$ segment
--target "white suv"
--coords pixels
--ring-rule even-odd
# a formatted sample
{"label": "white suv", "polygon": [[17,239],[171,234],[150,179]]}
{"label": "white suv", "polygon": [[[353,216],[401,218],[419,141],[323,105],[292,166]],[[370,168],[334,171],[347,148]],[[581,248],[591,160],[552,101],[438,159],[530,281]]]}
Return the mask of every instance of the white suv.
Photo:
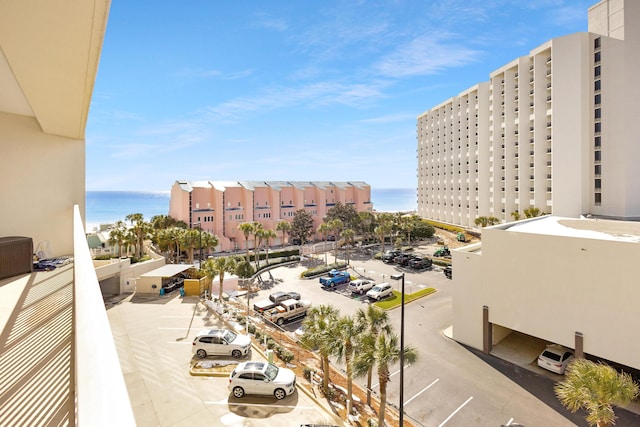
{"label": "white suv", "polygon": [[242,362],[230,373],[228,388],[236,398],[242,398],[245,394],[262,395],[273,395],[276,399],[280,400],[291,394],[295,391],[296,378],[295,374],[292,370],[285,368],[280,368],[270,363],[259,361]]}
{"label": "white suv", "polygon": [[356,293],[363,294],[367,291],[371,289],[375,286],[374,282],[364,279],[359,279],[349,282],[348,288],[352,293]]}
{"label": "white suv", "polygon": [[379,301],[384,298],[392,294],[392,287],[390,283],[382,283],[375,286],[370,290],[366,294],[366,296],[372,299]]}
{"label": "white suv", "polygon": [[200,358],[204,358],[210,355],[230,355],[235,358],[239,358],[247,354],[251,346],[251,341],[250,336],[238,334],[232,331],[225,329],[207,329],[199,332],[193,340],[192,352]]}

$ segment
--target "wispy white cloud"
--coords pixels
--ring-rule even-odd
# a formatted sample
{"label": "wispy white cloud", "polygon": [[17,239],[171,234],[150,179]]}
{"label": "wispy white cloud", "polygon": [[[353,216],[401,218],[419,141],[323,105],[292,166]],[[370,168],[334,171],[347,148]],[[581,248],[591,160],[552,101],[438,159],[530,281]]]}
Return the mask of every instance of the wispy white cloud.
{"label": "wispy white cloud", "polygon": [[254,13],[251,18],[251,22],[252,26],[256,27],[269,29],[278,31],[282,32],[287,30],[289,27],[287,23],[283,18],[279,17],[275,17],[269,14],[263,12],[261,13]]}
{"label": "wispy white cloud", "polygon": [[386,77],[400,78],[410,76],[434,74],[448,68],[462,66],[476,61],[482,52],[463,45],[452,42],[453,37],[449,34],[425,34],[411,40],[407,43],[398,47],[396,51],[391,53],[378,62],[374,67],[380,74]]}
{"label": "wispy white cloud", "polygon": [[266,90],[263,94],[252,97],[237,98],[219,105],[204,109],[205,115],[209,120],[226,122],[230,123],[240,119],[246,113],[264,110],[272,110],[300,106],[313,107],[340,104],[360,108],[365,100],[379,99],[384,97],[383,89],[387,86],[388,82],[380,81],[371,83],[360,83],[356,84],[335,82],[318,82],[298,87],[276,87]]}
{"label": "wispy white cloud", "polygon": [[359,123],[373,123],[375,124],[386,123],[403,122],[409,120],[415,120],[417,115],[415,112],[411,112],[407,113],[397,113],[385,115],[384,116],[374,117],[367,119],[360,120]]}

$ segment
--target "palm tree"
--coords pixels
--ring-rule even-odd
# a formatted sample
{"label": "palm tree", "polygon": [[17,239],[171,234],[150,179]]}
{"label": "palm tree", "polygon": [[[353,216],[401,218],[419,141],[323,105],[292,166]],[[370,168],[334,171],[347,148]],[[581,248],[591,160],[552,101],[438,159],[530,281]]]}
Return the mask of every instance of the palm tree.
{"label": "palm tree", "polygon": [[291,229],[291,225],[289,222],[285,221],[281,221],[276,224],[276,231],[278,231],[282,233],[281,247],[282,246],[284,246],[285,242],[285,236]]}
{"label": "palm tree", "polygon": [[192,264],[194,259],[194,252],[195,248],[199,246],[201,239],[201,232],[197,229],[187,229],[182,235],[181,243],[183,247],[187,250],[188,256],[188,262]]}
{"label": "palm tree", "polygon": [[254,239],[254,252],[256,267],[256,271],[260,270],[259,269],[259,257],[260,247],[264,238],[266,230],[263,227],[261,223],[255,222],[253,223],[254,231],[253,229]]}
{"label": "palm tree", "polygon": [[246,260],[250,262],[249,251],[249,245],[248,247],[249,236],[253,233],[254,229],[253,223],[251,223],[246,222],[238,225],[238,229],[242,231],[243,234],[245,239],[246,255]]}
{"label": "palm tree", "polygon": [[[219,284],[218,301],[222,303],[223,283],[226,272],[232,274],[235,272],[236,262],[233,257],[218,257],[208,259],[206,263],[204,264],[203,269],[207,275],[211,278],[213,287],[213,279],[217,276],[219,276]],[[211,289],[211,295],[213,290]]]}
{"label": "palm tree", "polygon": [[326,249],[327,235],[329,231],[329,227],[327,223],[323,222],[318,226],[317,231],[318,233],[322,234],[324,242],[324,247],[325,261],[325,265],[327,265],[327,251]]}
{"label": "palm tree", "polygon": [[[340,233],[344,226],[344,225],[343,221],[337,218],[333,220],[332,220],[327,223],[329,231],[334,235],[335,241],[339,241],[339,237]],[[334,263],[337,263],[337,257],[338,253],[337,248],[334,253],[335,255],[334,259]]]}
{"label": "palm tree", "polygon": [[347,264],[349,264],[349,247],[354,245],[355,232],[351,229],[345,229],[342,233],[342,237],[341,242],[343,246],[345,249],[345,256]]}
{"label": "palm tree", "polygon": [[[368,334],[372,336],[374,343],[381,331],[382,332],[389,333],[391,330],[388,313],[379,309],[372,305],[369,305],[365,311],[361,307],[356,313],[356,318],[358,323],[363,325]],[[371,393],[373,368],[374,364],[372,363],[364,369],[367,376],[367,404],[371,407]]]}
{"label": "palm tree", "polygon": [[344,316],[337,319],[335,338],[333,341],[332,353],[340,360],[344,360],[346,368],[347,386],[347,394],[348,404],[347,413],[351,414],[352,391],[353,369],[352,359],[353,359],[358,338],[367,325],[357,321],[356,317],[348,316]]}
{"label": "palm tree", "polygon": [[143,214],[139,213],[134,213],[126,216],[126,220],[130,221],[132,225],[131,229],[136,236],[135,255],[138,259],[142,257],[143,253],[144,240],[147,238],[151,228],[150,224],[144,221]]}
{"label": "palm tree", "polygon": [[303,344],[313,349],[317,349],[320,354],[321,360],[321,365],[323,373],[323,392],[327,397],[330,372],[329,356],[332,352],[332,346],[335,339],[335,327],[340,311],[331,305],[321,305],[312,307],[308,312],[307,316],[303,322],[304,329],[304,333],[301,338]]}
{"label": "palm tree", "polygon": [[590,426],[607,427],[615,424],[616,417],[612,405],[622,406],[627,405],[639,395],[639,388],[630,375],[624,372],[620,373],[608,365],[601,363],[596,363],[581,358],[573,361],[567,368],[564,381],[557,383],[554,389],[556,395],[562,404],[574,413],[578,410],[583,409],[588,413],[586,420]]}
{"label": "palm tree", "polygon": [[268,266],[269,254],[270,244],[270,240],[275,238],[278,236],[277,235],[274,230],[266,229],[263,234],[263,238],[265,243],[266,251],[266,263]]}
{"label": "palm tree", "polygon": [[374,231],[376,235],[381,241],[381,252],[384,253],[386,236],[391,232],[393,223],[393,215],[388,213],[382,213],[377,216],[378,225]]}
{"label": "palm tree", "polygon": [[117,246],[117,256],[120,257],[122,256],[122,247],[124,243],[126,234],[126,226],[123,221],[117,221],[114,227],[110,232],[108,242],[110,246]]}
{"label": "palm tree", "polygon": [[212,233],[206,231],[202,231],[202,247],[207,250],[207,254],[208,253],[212,250],[216,250],[215,249],[219,244],[219,240],[217,236],[212,234]]}
{"label": "palm tree", "polygon": [[[372,335],[365,339],[365,348],[369,347],[369,351],[363,351],[363,358],[368,362],[363,364],[364,366],[373,360],[377,368],[380,391],[380,404],[378,414],[378,425],[383,427],[385,417],[387,385],[390,380],[390,372],[389,367],[399,361],[402,351],[405,362],[411,364],[417,360],[417,351],[413,348],[406,346],[403,350],[400,349],[398,337],[395,333],[380,333],[376,340],[372,340]],[[356,368],[358,372],[362,372],[362,366]],[[356,366],[360,365],[362,361],[356,361]],[[366,343],[368,339],[368,346]]]}

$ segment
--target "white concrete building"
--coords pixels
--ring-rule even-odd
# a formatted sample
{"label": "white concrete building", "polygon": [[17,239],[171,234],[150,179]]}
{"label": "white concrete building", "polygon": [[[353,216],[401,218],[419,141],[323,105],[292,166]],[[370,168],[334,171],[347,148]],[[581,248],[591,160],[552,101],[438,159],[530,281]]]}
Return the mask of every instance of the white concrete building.
{"label": "white concrete building", "polygon": [[418,213],[423,217],[464,226],[474,226],[475,219],[481,216],[494,216],[502,222],[510,221],[513,213],[534,207],[543,212],[572,217],[588,213],[602,217],[625,219],[640,219],[640,183],[633,171],[640,162],[640,121],[634,118],[640,115],[638,73],[640,66],[640,2],[627,0],[603,0],[589,9],[589,31],[552,39],[491,73],[489,81],[480,83],[432,108],[419,116],[417,121],[418,157]]}
{"label": "white concrete building", "polygon": [[472,227],[477,216],[495,216],[503,222],[511,221],[511,213],[533,207],[554,214],[500,225],[482,230],[482,243],[453,251],[453,339],[489,353],[518,336],[537,345],[524,361],[533,364],[546,343],[556,343],[574,349],[577,356],[588,355],[640,370],[640,343],[625,331],[640,321],[636,305],[640,294],[632,267],[640,255],[640,181],[635,170],[640,162],[640,111],[636,100],[640,94],[640,2],[633,0],[603,0],[589,9],[589,32],[553,39],[492,73],[490,82],[481,83],[419,117],[419,213],[426,217]]}
{"label": "white concrete building", "polygon": [[[640,288],[632,268],[634,261],[640,258],[640,222],[568,218],[545,216],[483,229],[482,243],[453,251],[453,339],[488,353],[507,336],[515,331],[553,343],[557,343],[576,350],[576,354],[584,353],[635,368],[640,370],[640,342],[626,331],[638,324],[639,314]],[[543,345],[530,355],[531,362],[543,348]]]}

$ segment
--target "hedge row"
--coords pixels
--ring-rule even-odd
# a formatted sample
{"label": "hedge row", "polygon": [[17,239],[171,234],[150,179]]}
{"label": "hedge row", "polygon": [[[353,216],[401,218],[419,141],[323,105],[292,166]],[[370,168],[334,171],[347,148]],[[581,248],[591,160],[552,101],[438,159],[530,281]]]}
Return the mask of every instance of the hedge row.
{"label": "hedge row", "polygon": [[322,275],[334,269],[338,270],[343,269],[347,267],[347,263],[343,262],[338,262],[340,263],[335,263],[327,265],[323,265],[311,268],[306,270],[301,273],[301,278],[309,278]]}

